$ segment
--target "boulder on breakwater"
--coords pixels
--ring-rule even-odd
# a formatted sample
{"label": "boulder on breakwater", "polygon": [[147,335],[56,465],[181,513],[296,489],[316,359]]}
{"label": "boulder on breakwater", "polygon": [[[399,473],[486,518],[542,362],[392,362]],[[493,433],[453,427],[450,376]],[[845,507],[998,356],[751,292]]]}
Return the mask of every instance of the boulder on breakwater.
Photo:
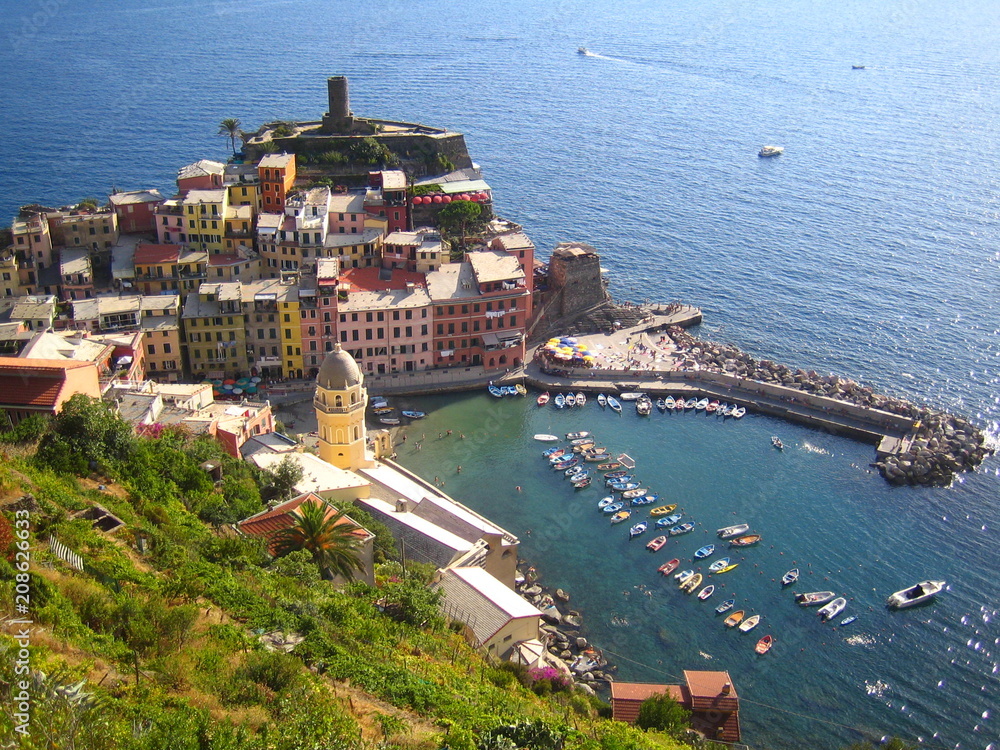
{"label": "boulder on breakwater", "polygon": [[909,446],[872,464],[889,483],[900,485],[948,485],[957,472],[974,470],[994,450],[987,444],[985,433],[964,418],[899,398],[876,393],[873,389],[837,375],[823,375],[811,370],[792,369],[782,364],[756,359],[732,345],[722,345],[699,339],[681,327],[673,326],[666,331],[678,348],[702,370],[796,390],[809,394],[841,401],[859,407],[895,414],[914,420],[913,430],[901,441],[901,446]]}

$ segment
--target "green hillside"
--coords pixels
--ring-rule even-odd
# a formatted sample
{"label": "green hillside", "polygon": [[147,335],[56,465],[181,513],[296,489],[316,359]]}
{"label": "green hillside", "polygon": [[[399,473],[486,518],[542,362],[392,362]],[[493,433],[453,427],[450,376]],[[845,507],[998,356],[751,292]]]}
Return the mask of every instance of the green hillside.
{"label": "green hillside", "polygon": [[[617,750],[685,747],[665,733],[647,733],[606,719],[607,706],[594,698],[483,660],[437,613],[434,597],[423,585],[427,571],[408,569],[405,581],[399,563],[383,558],[375,587],[358,584],[339,589],[323,579],[308,553],[298,552],[273,562],[260,543],[238,537],[226,525],[266,507],[264,498],[279,490],[270,477],[224,454],[213,441],[172,430],[152,430],[156,437],[139,437],[101,405],[77,396],[50,425],[34,420],[3,436],[0,491],[0,611],[8,623],[0,640],[0,740],[15,740],[13,747],[202,750],[290,750],[302,748],[577,748]],[[125,523],[107,534],[79,513],[100,505]],[[76,571],[53,553],[52,537],[83,558],[84,571]],[[223,479],[216,483],[198,466],[207,459],[222,462]],[[27,520],[29,562],[15,556]],[[393,549],[384,529],[373,523],[378,549]],[[18,642],[18,619],[33,621],[23,642]],[[18,695],[30,703],[30,719],[18,715]],[[30,599],[28,612],[16,611],[18,592]],[[267,640],[286,645],[290,653],[265,649]]]}

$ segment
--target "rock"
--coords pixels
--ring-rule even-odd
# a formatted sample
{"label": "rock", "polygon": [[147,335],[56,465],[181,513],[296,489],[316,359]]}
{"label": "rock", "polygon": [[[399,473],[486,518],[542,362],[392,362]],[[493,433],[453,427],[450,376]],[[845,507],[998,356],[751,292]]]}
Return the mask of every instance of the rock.
{"label": "rock", "polygon": [[578,628],[582,626],[582,617],[578,615],[565,615],[562,619],[563,624],[571,627]]}
{"label": "rock", "polygon": [[558,654],[564,660],[569,660],[573,658],[573,655],[571,651],[567,649]]}
{"label": "rock", "polygon": [[523,593],[529,596],[538,596],[542,594],[543,590],[541,586],[534,584],[524,589]]}
{"label": "rock", "polygon": [[568,602],[570,598],[568,593],[566,593],[563,589],[559,588],[560,589],[556,589],[554,596],[561,601]]}
{"label": "rock", "polygon": [[575,640],[575,644],[578,650],[582,650],[586,649],[589,645],[587,639],[583,637],[577,637]]}
{"label": "rock", "polygon": [[582,681],[578,681],[573,684],[581,690],[589,695],[596,696],[596,692],[590,685]]}

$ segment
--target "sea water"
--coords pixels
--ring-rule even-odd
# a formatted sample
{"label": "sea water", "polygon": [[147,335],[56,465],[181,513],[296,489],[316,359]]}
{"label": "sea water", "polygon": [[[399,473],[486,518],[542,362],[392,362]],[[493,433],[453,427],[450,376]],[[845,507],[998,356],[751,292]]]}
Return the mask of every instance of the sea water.
{"label": "sea water", "polygon": [[[198,158],[226,158],[229,141],[215,133],[222,118],[239,117],[247,128],[275,119],[317,119],[326,108],[325,76],[348,75],[354,113],[460,129],[494,191],[498,212],[523,224],[544,258],[557,241],[580,239],[598,248],[618,299],[681,300],[702,306],[707,320],[697,333],[786,364],[854,377],[887,392],[944,406],[995,431],[998,417],[998,176],[1000,5],[984,0],[941,6],[917,0],[826,3],[743,1],[489,3],[481,0],[319,2],[286,0],[61,3],[3,0],[6,42],[0,49],[5,105],[0,116],[0,216],[30,201],[58,205],[120,189],[157,187],[169,196],[177,168]],[[400,459],[522,537],[524,554],[586,614],[586,635],[612,655],[622,679],[676,681],[684,669],[730,669],[741,698],[745,737],[755,746],[828,748],[894,733],[942,747],[985,748],[1000,735],[989,709],[998,702],[997,557],[998,459],[945,489],[891,489],[868,470],[872,448],[752,414],[740,422],[695,415],[611,416],[592,403],[579,412],[538,411],[529,400],[497,402],[479,394],[416,401],[433,413],[409,431]],[[636,456],[643,482],[698,520],[697,530],[654,555],[596,514],[597,488],[574,493],[542,463],[532,433],[592,428],[606,445]],[[694,552],[721,525],[746,520],[765,536],[707,603],[680,595],[655,572],[656,562]],[[837,589],[860,619],[841,631],[794,606],[775,579],[794,565],[804,572],[797,589]],[[883,611],[885,595],[920,579],[946,577],[951,587],[930,606],[900,614]],[[709,606],[730,590],[765,619],[747,636],[721,628]],[[772,653],[758,660],[751,645],[765,631],[779,639]],[[785,146],[785,155],[769,160],[755,156],[764,143]],[[789,446],[781,454],[769,446],[773,433]]]}

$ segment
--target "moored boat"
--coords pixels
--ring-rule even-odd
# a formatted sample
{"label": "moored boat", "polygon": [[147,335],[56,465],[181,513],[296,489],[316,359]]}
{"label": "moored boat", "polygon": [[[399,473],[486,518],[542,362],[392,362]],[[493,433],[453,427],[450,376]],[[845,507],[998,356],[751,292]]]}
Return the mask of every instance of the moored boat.
{"label": "moored boat", "polygon": [[[617,481],[630,481],[624,478],[629,477],[630,480],[632,476],[627,469],[616,469],[611,471],[608,471],[604,474],[606,482]],[[603,470],[602,467],[610,466],[612,464],[602,464],[597,467],[599,470]]]}
{"label": "moored boat", "polygon": [[620,523],[627,520],[631,515],[631,511],[627,510],[620,510],[613,515],[611,519],[611,523],[614,524]]}
{"label": "moored boat", "polygon": [[728,616],[724,621],[724,625],[731,628],[737,626],[743,619],[745,615],[745,610],[737,610]]}
{"label": "moored boat", "polygon": [[391,426],[395,426],[400,425],[401,422],[399,418],[393,417],[382,417],[377,421],[384,425]]}
{"label": "moored boat", "polygon": [[566,460],[556,462],[551,465],[554,470],[564,470],[578,464],[579,460],[575,458],[571,458]]}
{"label": "moored boat", "polygon": [[674,576],[675,580],[677,580],[682,583],[684,582],[694,575],[695,571],[690,569],[686,569],[675,574]]}
{"label": "moored boat", "polygon": [[603,510],[606,507],[615,503],[615,498],[612,496],[608,496],[601,499],[598,503],[598,508]]}
{"label": "moored boat", "polygon": [[644,397],[635,402],[636,413],[641,416],[648,416],[652,410],[652,403],[648,398]]}
{"label": "moored boat", "polygon": [[796,568],[790,570],[782,577],[781,581],[782,585],[786,586],[791,584],[795,582],[799,577],[799,570]]}
{"label": "moored boat", "polygon": [[635,481],[622,481],[616,480],[614,481],[606,482],[607,486],[616,491],[624,492],[637,489],[639,487],[639,483]]}
{"label": "moored boat", "polygon": [[739,630],[742,632],[748,632],[758,625],[761,619],[761,615],[755,614],[743,621],[739,626]]}
{"label": "moored boat", "polygon": [[614,472],[622,468],[622,463],[615,461],[600,464],[596,469],[607,472]]}
{"label": "moored boat", "polygon": [[676,504],[671,504],[657,507],[650,510],[650,514],[652,517],[656,517],[664,515],[669,514],[677,508]]}
{"label": "moored boat", "polygon": [[567,408],[572,408],[576,406],[576,397],[574,393],[569,393],[564,396],[564,403]]}
{"label": "moored boat", "polygon": [[675,400],[674,407],[674,411],[683,411],[686,407],[686,403],[683,397],[678,396]]}
{"label": "moored boat", "polygon": [[680,535],[691,532],[694,527],[694,523],[690,522],[689,522],[673,527],[668,531],[669,535],[674,536]]}
{"label": "moored boat", "polygon": [[722,528],[717,530],[717,534],[720,538],[725,539],[731,538],[745,533],[750,528],[748,524],[743,523]]}
{"label": "moored boat", "polygon": [[644,394],[640,392],[626,392],[621,394],[617,397],[622,401],[636,401],[644,397]]}
{"label": "moored boat", "polygon": [[517,395],[522,397],[527,395],[527,389],[522,383],[518,383],[513,386]]}
{"label": "moored boat", "polygon": [[609,408],[616,412],[621,413],[621,404],[616,398],[612,396],[607,396],[607,404]]}
{"label": "moored boat", "polygon": [[493,397],[498,398],[502,398],[504,394],[500,387],[490,384],[488,387],[488,391]]}
{"label": "moored boat", "polygon": [[565,407],[566,403],[564,394],[560,393],[554,397],[553,401],[554,407],[561,409]]}
{"label": "moored boat", "polygon": [[548,391],[542,393],[536,398],[536,402],[538,406],[544,406],[549,403],[551,397]]}
{"label": "moored boat", "polygon": [[762,537],[758,534],[751,534],[732,539],[730,540],[729,544],[733,547],[744,547],[751,546],[760,542]]}
{"label": "moored boat", "polygon": [[696,411],[704,411],[707,407],[709,403],[709,398],[704,397],[697,401],[694,407]]}
{"label": "moored boat", "polygon": [[721,614],[731,609],[735,605],[736,599],[734,598],[730,598],[719,605],[715,609],[716,614]]}
{"label": "moored boat", "polygon": [[581,407],[585,406],[587,402],[587,396],[582,392],[578,392],[576,395],[576,406]]}
{"label": "moored boat", "polygon": [[665,412],[667,408],[667,404],[665,399],[661,397],[656,402],[656,407],[661,413]]}
{"label": "moored boat", "polygon": [[715,588],[714,584],[710,584],[702,589],[698,594],[698,599],[705,600],[709,598],[714,592]]}
{"label": "moored boat", "polygon": [[679,558],[675,558],[660,566],[658,570],[662,575],[667,575],[673,572],[679,566],[680,562]]}
{"label": "moored boat", "polygon": [[687,410],[694,410],[699,400],[695,397],[691,397],[685,402],[684,407]]}
{"label": "moored boat", "polygon": [[746,413],[746,408],[742,406],[738,406],[732,411],[732,416],[736,419],[741,419]]}
{"label": "moored boat", "polygon": [[533,439],[543,442],[555,442],[560,439],[555,435],[549,434],[544,434],[540,433],[533,436]]}
{"label": "moored boat", "polygon": [[660,528],[668,528],[677,524],[684,515],[680,513],[676,513],[664,518],[657,519],[656,526]]}
{"label": "moored boat", "polygon": [[847,606],[847,600],[843,597],[838,597],[818,610],[818,614],[824,622],[829,620],[839,614]]}
{"label": "moored boat", "polygon": [[566,440],[574,440],[586,438],[590,438],[592,435],[592,433],[588,431],[579,431],[573,432],[566,433]]}
{"label": "moored boat", "polygon": [[632,489],[622,492],[622,500],[631,500],[637,497],[639,497],[648,493],[648,488],[638,488],[636,489]]}
{"label": "moored boat", "polygon": [[426,417],[426,413],[422,411],[410,410],[401,410],[400,414],[404,417],[415,420],[420,419]]}
{"label": "moored boat", "polygon": [[820,591],[798,594],[795,597],[795,601],[801,606],[815,606],[829,601],[835,597],[835,592],[831,591]]}
{"label": "moored boat", "polygon": [[667,538],[664,534],[656,537],[652,540],[646,545],[649,550],[654,552],[658,551],[667,543]]}
{"label": "moored boat", "polygon": [[703,580],[703,576],[699,573],[695,573],[695,574],[681,583],[680,588],[683,592],[690,594],[700,586]]}
{"label": "moored boat", "polygon": [[760,655],[764,655],[770,650],[773,645],[775,640],[773,636],[769,635],[764,635],[757,643],[755,647],[755,652]]}
{"label": "moored boat", "polygon": [[940,592],[946,585],[946,581],[924,581],[913,586],[894,593],[887,599],[887,606],[894,609],[908,608],[930,600]]}
{"label": "moored boat", "polygon": [[629,534],[630,538],[643,534],[648,528],[648,522],[642,521],[630,527]]}
{"label": "moored boat", "polygon": [[730,564],[730,557],[723,557],[718,560],[714,561],[709,567],[709,572],[716,572],[721,570],[726,567]]}
{"label": "moored boat", "polygon": [[624,504],[620,502],[617,502],[607,505],[602,509],[605,514],[615,514],[623,510]]}
{"label": "moored boat", "polygon": [[542,451],[542,456],[550,458],[557,455],[565,455],[565,448],[558,446],[554,446]]}
{"label": "moored boat", "polygon": [[784,148],[780,146],[768,145],[764,145],[758,153],[758,156],[763,158],[780,156],[784,152]]}
{"label": "moored boat", "polygon": [[652,504],[657,501],[659,496],[655,494],[649,494],[631,498],[630,503],[633,506],[643,506]]}
{"label": "moored boat", "polygon": [[703,546],[694,553],[694,559],[703,559],[708,557],[712,555],[715,551],[715,545],[713,544]]}
{"label": "moored boat", "polygon": [[592,482],[591,478],[588,476],[583,477],[572,482],[574,489],[579,490],[583,489],[590,486]]}
{"label": "moored boat", "polygon": [[597,397],[597,402],[599,406],[603,409],[603,408],[607,407],[608,403],[607,400],[607,396],[603,393],[599,393]]}
{"label": "moored boat", "polygon": [[740,563],[734,563],[721,568],[716,571],[711,571],[715,575],[720,575],[731,571],[738,567]]}
{"label": "moored boat", "polygon": [[841,620],[840,625],[843,626],[849,625],[859,618],[855,615],[851,615]]}
{"label": "moored boat", "polygon": [[676,403],[675,397],[671,395],[664,398],[665,410],[674,410]]}
{"label": "moored boat", "polygon": [[716,413],[719,407],[720,403],[718,400],[711,400],[704,409],[708,413]]}

